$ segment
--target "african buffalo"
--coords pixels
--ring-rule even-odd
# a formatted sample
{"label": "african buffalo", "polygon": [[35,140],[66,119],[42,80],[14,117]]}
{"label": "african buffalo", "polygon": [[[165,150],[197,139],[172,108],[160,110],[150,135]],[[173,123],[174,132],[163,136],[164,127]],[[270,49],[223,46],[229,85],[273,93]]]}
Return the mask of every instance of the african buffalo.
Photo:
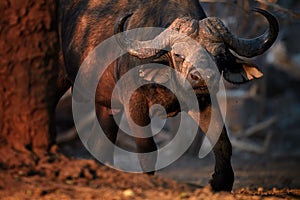
{"label": "african buffalo", "polygon": [[[183,0],[158,0],[154,1],[138,0],[119,0],[111,1],[89,0],[61,0],[60,10],[61,14],[61,42],[66,75],[69,80],[73,85],[80,66],[89,53],[100,43],[110,37],[123,31],[141,27],[158,27],[167,28],[148,41],[135,40],[119,35],[116,39],[121,48],[129,53],[114,61],[105,71],[98,84],[95,99],[96,112],[99,123],[110,140],[115,143],[118,131],[118,125],[113,116],[123,112],[132,119],[134,123],[142,127],[147,126],[150,122],[149,110],[152,105],[159,104],[165,108],[167,116],[173,116],[182,111],[187,112],[194,120],[197,113],[180,106],[178,101],[185,101],[184,92],[187,88],[185,80],[192,87],[197,98],[201,116],[197,123],[202,132],[206,133],[211,120],[212,112],[218,112],[218,106],[213,107],[211,98],[217,91],[221,73],[228,82],[239,84],[262,77],[262,73],[255,65],[234,56],[230,50],[241,56],[250,58],[264,53],[274,42],[278,34],[278,24],[275,18],[266,11],[259,9],[253,9],[269,21],[269,29],[262,35],[253,39],[242,39],[232,34],[219,18],[206,16],[198,0],[187,1]],[[211,182],[212,188],[217,191],[223,190],[230,191],[234,181],[234,175],[231,165],[232,148],[224,126],[222,132],[213,149],[216,163]],[[171,78],[174,72],[166,70],[161,73],[157,73],[157,67],[139,69],[139,78],[145,80],[156,80],[155,83],[145,85],[137,89],[130,98],[129,105],[124,105],[122,97],[126,95],[126,86],[123,90],[123,94],[119,94],[119,98],[113,97],[113,90],[119,79],[131,69],[136,66],[140,66],[148,63],[154,63],[166,65],[178,72],[183,78]],[[132,129],[139,137],[134,137],[138,153],[155,152],[157,147],[152,137],[141,137],[146,135],[145,130],[139,131],[137,127]],[[148,159],[140,159],[141,166],[145,172],[152,173],[155,163],[155,156]],[[159,84],[168,81],[172,82],[183,94],[183,98],[179,99],[169,90]],[[111,99],[119,105],[118,113],[111,111]],[[217,71],[211,67],[209,62],[202,62],[211,58],[217,67]],[[199,44],[198,46],[192,45],[191,39]],[[160,48],[148,48],[157,44]]]}

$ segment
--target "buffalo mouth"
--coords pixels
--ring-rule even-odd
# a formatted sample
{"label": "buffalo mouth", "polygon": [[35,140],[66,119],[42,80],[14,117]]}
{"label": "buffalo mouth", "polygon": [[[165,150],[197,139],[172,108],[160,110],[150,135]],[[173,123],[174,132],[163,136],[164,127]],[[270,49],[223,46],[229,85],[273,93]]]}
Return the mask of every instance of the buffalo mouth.
{"label": "buffalo mouth", "polygon": [[196,95],[201,94],[208,94],[209,92],[208,87],[205,85],[201,86],[193,87],[194,92]]}

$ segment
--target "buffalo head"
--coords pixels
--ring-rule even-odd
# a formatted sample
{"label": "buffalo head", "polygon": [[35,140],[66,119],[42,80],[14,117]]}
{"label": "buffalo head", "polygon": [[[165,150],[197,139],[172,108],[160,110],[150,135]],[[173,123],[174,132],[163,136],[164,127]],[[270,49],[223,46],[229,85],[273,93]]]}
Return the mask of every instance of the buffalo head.
{"label": "buffalo head", "polygon": [[[253,39],[242,39],[232,34],[219,18],[213,17],[206,18],[199,21],[188,18],[178,18],[171,23],[171,25],[153,39],[147,41],[131,40],[125,37],[118,37],[117,40],[121,47],[127,51],[131,55],[143,59],[147,59],[151,58],[156,59],[162,57],[166,52],[169,56],[170,66],[172,65],[176,71],[178,71],[184,79],[189,81],[196,94],[208,93],[208,89],[215,88],[220,77],[219,74],[223,74],[224,78],[231,83],[243,83],[263,76],[262,72],[253,64],[243,60],[233,55],[230,50],[241,56],[250,58],[262,54],[273,44],[277,37],[279,30],[277,20],[270,14],[266,11],[256,8],[254,11],[263,15],[269,21],[269,29],[262,35]],[[115,26],[115,34],[124,30],[124,25],[126,21],[132,14],[127,14],[120,18]],[[160,49],[148,48],[152,46],[160,47]],[[213,64],[217,66],[215,69],[210,66]],[[170,49],[170,51],[161,50],[166,48]]]}

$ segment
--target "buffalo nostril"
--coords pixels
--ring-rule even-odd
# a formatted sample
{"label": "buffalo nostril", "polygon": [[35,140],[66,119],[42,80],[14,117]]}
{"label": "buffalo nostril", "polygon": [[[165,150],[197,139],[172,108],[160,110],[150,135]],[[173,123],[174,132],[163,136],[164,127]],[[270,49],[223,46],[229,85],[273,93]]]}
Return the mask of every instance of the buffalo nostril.
{"label": "buffalo nostril", "polygon": [[190,75],[191,80],[192,80],[196,81],[201,80],[201,76],[200,72],[195,70],[196,71],[191,72]]}

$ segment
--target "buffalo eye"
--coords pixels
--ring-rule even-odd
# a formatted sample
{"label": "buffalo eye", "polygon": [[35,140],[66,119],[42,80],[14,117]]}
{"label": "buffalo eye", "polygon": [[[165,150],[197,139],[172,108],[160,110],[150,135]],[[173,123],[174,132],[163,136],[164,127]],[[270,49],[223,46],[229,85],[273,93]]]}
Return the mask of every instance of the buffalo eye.
{"label": "buffalo eye", "polygon": [[177,54],[175,52],[174,56],[177,61],[183,61],[185,58],[183,55]]}

